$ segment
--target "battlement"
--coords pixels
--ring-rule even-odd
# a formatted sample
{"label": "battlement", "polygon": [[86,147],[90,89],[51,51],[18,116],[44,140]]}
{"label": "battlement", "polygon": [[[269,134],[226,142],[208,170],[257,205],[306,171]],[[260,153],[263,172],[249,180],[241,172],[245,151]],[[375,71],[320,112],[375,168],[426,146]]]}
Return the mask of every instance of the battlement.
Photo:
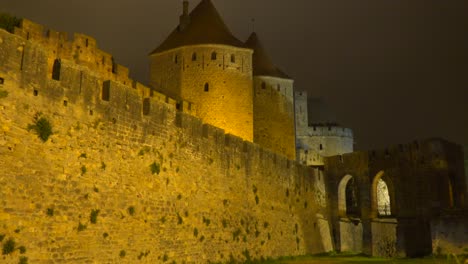
{"label": "battlement", "polygon": [[[53,69],[48,71],[48,61],[50,54],[50,45],[42,45],[48,38],[38,34],[44,29],[40,26],[25,19],[21,28],[17,28],[14,35],[0,29],[0,63],[5,66],[1,68],[0,76],[6,83],[14,80],[7,76],[19,76],[25,81],[33,81],[25,84],[24,88],[31,89],[31,95],[48,97],[48,99],[71,107],[75,105],[85,107],[89,116],[100,115],[114,124],[122,122],[129,124],[131,130],[144,126],[143,122],[162,125],[171,125],[170,120],[187,135],[187,140],[193,145],[203,145],[204,147],[216,149],[215,152],[227,160],[236,160],[236,166],[245,167],[248,160],[256,160],[261,163],[271,165],[279,170],[292,172],[284,175],[292,175],[300,165],[278,154],[269,151],[239,137],[225,133],[222,129],[204,123],[198,118],[192,115],[196,108],[191,102],[177,101],[138,82],[128,79],[128,82],[123,82],[116,78],[107,79],[105,75],[86,64],[73,59],[62,57],[58,60],[54,58]],[[83,35],[78,35],[72,45],[83,44],[88,40],[88,48],[95,47],[95,41]],[[17,47],[23,47],[20,52]]]}
{"label": "battlement", "polygon": [[361,151],[328,157],[326,159],[331,161],[334,164],[344,163],[345,164],[355,162],[357,159],[366,160],[370,162],[389,162],[401,159],[411,160],[415,162],[423,164],[431,160],[450,159],[453,153],[460,153],[462,147],[458,145],[439,138],[430,138],[428,139],[414,141],[410,143],[393,145],[383,149],[378,149],[365,151]]}
{"label": "battlement", "polygon": [[101,75],[105,78],[120,82],[124,84],[130,84],[135,82],[129,78],[129,68],[115,63],[114,59],[112,55],[103,51],[98,48],[96,40],[92,37],[83,34],[75,33],[70,41],[66,32],[60,32],[50,29],[26,19],[22,19],[20,27],[15,28],[14,34],[19,36],[26,40],[38,43],[43,46],[47,54],[49,66],[49,70],[52,70],[53,62],[57,59],[65,59],[74,61],[76,64],[86,66],[91,70]]}
{"label": "battlement", "polygon": [[312,151],[306,150],[301,148],[297,150],[297,157],[300,162],[304,165],[311,166],[323,166],[323,157],[318,153]]}
{"label": "battlement", "polygon": [[338,126],[334,124],[316,124],[318,125],[309,126],[307,130],[307,135],[310,136],[318,136],[323,137],[321,136],[330,137],[344,137],[353,138],[353,133],[351,129]]}

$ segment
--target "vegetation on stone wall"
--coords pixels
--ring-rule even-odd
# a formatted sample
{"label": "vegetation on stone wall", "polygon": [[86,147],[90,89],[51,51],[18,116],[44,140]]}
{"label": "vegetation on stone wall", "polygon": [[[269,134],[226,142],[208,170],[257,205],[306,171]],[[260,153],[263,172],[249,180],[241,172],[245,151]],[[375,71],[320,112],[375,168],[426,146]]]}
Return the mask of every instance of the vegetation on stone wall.
{"label": "vegetation on stone wall", "polygon": [[8,91],[0,90],[0,98],[4,98],[8,96]]}
{"label": "vegetation on stone wall", "polygon": [[150,169],[152,174],[156,174],[159,175],[160,171],[160,165],[158,163],[154,162],[150,165]]}
{"label": "vegetation on stone wall", "polygon": [[52,130],[52,126],[48,119],[44,117],[41,113],[37,113],[34,118],[34,120],[33,124],[29,124],[27,128],[29,130],[33,130],[43,142],[46,142],[51,135],[53,134]]}
{"label": "vegetation on stone wall", "polygon": [[7,255],[12,253],[15,249],[16,243],[13,238],[9,238],[3,245],[2,252],[3,255]]}
{"label": "vegetation on stone wall", "polygon": [[92,210],[90,214],[90,221],[92,224],[96,224],[97,222],[97,218],[99,214],[100,210],[96,209],[94,210]]}
{"label": "vegetation on stone wall", "polygon": [[4,29],[7,31],[11,33],[14,33],[14,29],[15,27],[19,27],[21,23],[21,19],[11,15],[3,13],[0,13],[0,28]]}

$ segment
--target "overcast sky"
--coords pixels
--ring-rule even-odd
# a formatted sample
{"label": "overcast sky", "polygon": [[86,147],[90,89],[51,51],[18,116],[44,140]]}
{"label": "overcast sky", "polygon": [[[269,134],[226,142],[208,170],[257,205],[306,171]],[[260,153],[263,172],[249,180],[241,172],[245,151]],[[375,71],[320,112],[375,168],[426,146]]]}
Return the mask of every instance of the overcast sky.
{"label": "overcast sky", "polygon": [[[311,96],[323,98],[338,118],[339,123],[353,129],[358,149],[383,148],[388,145],[403,143],[430,137],[440,137],[468,146],[468,1],[464,0],[232,0],[212,0],[236,37],[245,41],[254,27],[274,62],[284,71],[295,79],[295,89],[307,91]],[[176,26],[181,12],[182,0],[0,0],[0,11],[26,18],[60,31],[84,33],[97,39],[99,48],[114,55],[117,62],[130,68],[132,78],[148,84],[148,53],[158,46]],[[190,10],[201,0],[192,0]],[[255,17],[255,25],[250,21]]]}

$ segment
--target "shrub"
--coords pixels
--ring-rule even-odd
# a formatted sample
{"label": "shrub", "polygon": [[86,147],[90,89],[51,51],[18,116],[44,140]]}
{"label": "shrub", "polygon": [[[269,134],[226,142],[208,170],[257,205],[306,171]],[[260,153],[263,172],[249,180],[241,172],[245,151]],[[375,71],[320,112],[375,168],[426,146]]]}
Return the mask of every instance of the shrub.
{"label": "shrub", "polygon": [[54,215],[54,209],[52,208],[47,208],[46,214],[51,217]]}
{"label": "shrub", "polygon": [[103,234],[103,238],[106,238],[110,235],[106,232],[104,233]]}
{"label": "shrub", "polygon": [[52,130],[52,126],[50,122],[44,117],[40,116],[40,114],[37,114],[34,119],[34,123],[27,126],[28,130],[34,130],[40,139],[44,142],[46,142],[51,135],[53,134]]}
{"label": "shrub", "polygon": [[150,169],[152,174],[156,174],[159,175],[160,171],[160,165],[158,163],[154,162],[150,165]]}
{"label": "shrub", "polygon": [[126,251],[125,250],[121,250],[119,254],[120,257],[123,258],[126,256]]}
{"label": "shrub", "polygon": [[3,255],[7,255],[13,252],[15,249],[16,242],[11,238],[9,238],[3,245],[2,253]]}
{"label": "shrub", "polygon": [[0,242],[2,242],[5,237],[5,235],[4,234],[0,234]]}
{"label": "shrub", "polygon": [[28,262],[28,258],[24,256],[21,256],[19,259],[19,264],[27,264]]}
{"label": "shrub", "polygon": [[135,207],[134,206],[130,206],[129,208],[128,206],[128,211],[129,215],[133,216],[135,213]]}
{"label": "shrub", "polygon": [[86,166],[83,165],[81,168],[81,173],[82,175],[86,174],[87,170]]}
{"label": "shrub", "polygon": [[92,224],[96,224],[97,222],[97,218],[100,211],[101,210],[95,209],[97,210],[92,210],[90,216],[90,221]]}
{"label": "shrub", "polygon": [[7,14],[0,14],[0,28],[2,28],[11,33],[14,33],[14,29],[15,27],[19,27],[21,23],[21,19],[11,15]]}
{"label": "shrub", "polygon": [[19,247],[18,248],[18,249],[20,253],[20,254],[24,254],[26,251],[26,250],[25,246],[21,246]]}
{"label": "shrub", "polygon": [[198,237],[198,229],[196,228],[194,228],[194,233],[193,231],[194,237]]}
{"label": "shrub", "polygon": [[88,227],[80,222],[79,223],[79,224],[77,228],[78,233],[79,232],[83,231]]}
{"label": "shrub", "polygon": [[9,94],[8,91],[0,90],[0,98],[6,98],[8,95]]}

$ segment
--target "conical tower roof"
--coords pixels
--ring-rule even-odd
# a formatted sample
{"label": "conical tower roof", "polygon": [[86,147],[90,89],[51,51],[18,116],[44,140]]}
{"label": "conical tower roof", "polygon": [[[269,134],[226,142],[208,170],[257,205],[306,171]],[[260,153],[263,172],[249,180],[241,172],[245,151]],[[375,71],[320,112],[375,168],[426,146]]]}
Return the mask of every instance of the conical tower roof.
{"label": "conical tower roof", "polygon": [[180,25],[175,29],[161,45],[154,50],[151,54],[159,53],[164,51],[183,46],[202,44],[220,44],[244,48],[246,47],[244,43],[233,36],[213,4],[210,0],[202,0],[192,11],[189,15],[190,17],[190,22],[181,30]]}
{"label": "conical tower roof", "polygon": [[254,50],[253,59],[253,76],[268,76],[281,78],[288,79],[292,79],[290,77],[275,66],[265,50],[256,33],[254,31],[249,37],[246,42],[246,46]]}

